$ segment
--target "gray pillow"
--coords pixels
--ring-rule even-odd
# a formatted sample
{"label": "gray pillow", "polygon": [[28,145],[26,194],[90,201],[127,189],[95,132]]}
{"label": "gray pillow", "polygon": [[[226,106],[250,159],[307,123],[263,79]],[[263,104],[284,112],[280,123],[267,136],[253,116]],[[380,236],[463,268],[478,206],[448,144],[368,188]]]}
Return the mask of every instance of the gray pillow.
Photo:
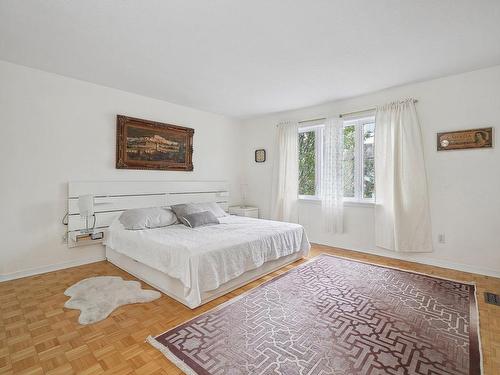
{"label": "gray pillow", "polygon": [[163,227],[177,223],[177,218],[173,211],[169,209],[156,207],[150,208],[143,208],[126,210],[120,215],[119,220],[125,229],[132,230],[150,229],[154,228]]}
{"label": "gray pillow", "polygon": [[208,203],[199,203],[179,204],[171,206],[171,208],[176,215],[180,222],[186,225],[188,225],[183,221],[183,217],[187,215],[200,212],[209,211],[217,218],[220,217],[227,216],[227,214],[218,204],[214,202]]}
{"label": "gray pillow", "polygon": [[211,211],[205,211],[201,212],[193,213],[187,215],[183,217],[183,220],[188,227],[194,228],[202,226],[220,224],[219,220],[215,216]]}

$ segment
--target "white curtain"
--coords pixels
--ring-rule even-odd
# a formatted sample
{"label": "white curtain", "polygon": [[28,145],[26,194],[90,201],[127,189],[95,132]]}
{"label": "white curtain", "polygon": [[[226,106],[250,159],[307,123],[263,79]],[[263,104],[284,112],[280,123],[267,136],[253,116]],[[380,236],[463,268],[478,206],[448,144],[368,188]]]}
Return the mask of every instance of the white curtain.
{"label": "white curtain", "polygon": [[273,171],[272,199],[271,204],[271,218],[275,220],[291,222],[298,222],[298,180],[299,176],[298,167],[298,122],[283,122],[277,125],[276,156]]}
{"label": "white curtain", "polygon": [[327,232],[338,233],[343,233],[343,142],[343,122],[339,117],[327,119],[323,132],[323,160],[320,187],[320,192],[322,208],[322,216]]}
{"label": "white curtain", "polygon": [[399,252],[432,252],[432,240],[429,204],[424,155],[420,126],[417,116],[414,99],[407,99],[399,102],[394,102],[378,108],[376,113],[375,152],[376,201],[375,216],[375,224],[376,246]]}

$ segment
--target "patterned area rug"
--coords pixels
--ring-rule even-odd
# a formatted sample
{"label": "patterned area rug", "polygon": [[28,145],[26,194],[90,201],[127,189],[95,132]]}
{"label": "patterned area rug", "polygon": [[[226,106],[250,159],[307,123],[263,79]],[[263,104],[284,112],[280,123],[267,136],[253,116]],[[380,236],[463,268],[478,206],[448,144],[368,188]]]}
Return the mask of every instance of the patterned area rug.
{"label": "patterned area rug", "polygon": [[360,262],[324,254],[222,305],[148,341],[187,374],[284,374],[288,375],[365,374],[460,374],[475,375],[481,373],[475,288],[471,285]]}

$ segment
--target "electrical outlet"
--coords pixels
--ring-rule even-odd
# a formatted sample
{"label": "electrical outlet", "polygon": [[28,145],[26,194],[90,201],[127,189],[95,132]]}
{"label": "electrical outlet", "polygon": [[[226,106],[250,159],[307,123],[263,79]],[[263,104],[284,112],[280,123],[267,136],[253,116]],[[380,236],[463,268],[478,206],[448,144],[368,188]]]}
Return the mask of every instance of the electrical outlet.
{"label": "electrical outlet", "polygon": [[438,242],[444,244],[446,242],[445,235],[444,233],[440,233],[442,234],[438,234]]}

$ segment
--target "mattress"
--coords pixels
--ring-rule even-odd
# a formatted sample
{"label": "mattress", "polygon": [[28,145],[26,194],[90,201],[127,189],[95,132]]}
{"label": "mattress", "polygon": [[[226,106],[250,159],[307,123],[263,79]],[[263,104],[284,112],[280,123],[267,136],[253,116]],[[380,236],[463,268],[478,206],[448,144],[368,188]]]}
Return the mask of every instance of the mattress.
{"label": "mattress", "polygon": [[114,250],[180,281],[183,285],[185,298],[192,305],[201,304],[201,293],[212,290],[248,271],[258,268],[268,261],[275,260],[288,255],[300,252],[307,256],[310,246],[304,228],[298,224],[280,222],[236,216],[220,217],[221,224],[217,225],[192,228],[179,224],[161,228],[133,231],[124,229],[117,219],[109,228],[105,244]]}

